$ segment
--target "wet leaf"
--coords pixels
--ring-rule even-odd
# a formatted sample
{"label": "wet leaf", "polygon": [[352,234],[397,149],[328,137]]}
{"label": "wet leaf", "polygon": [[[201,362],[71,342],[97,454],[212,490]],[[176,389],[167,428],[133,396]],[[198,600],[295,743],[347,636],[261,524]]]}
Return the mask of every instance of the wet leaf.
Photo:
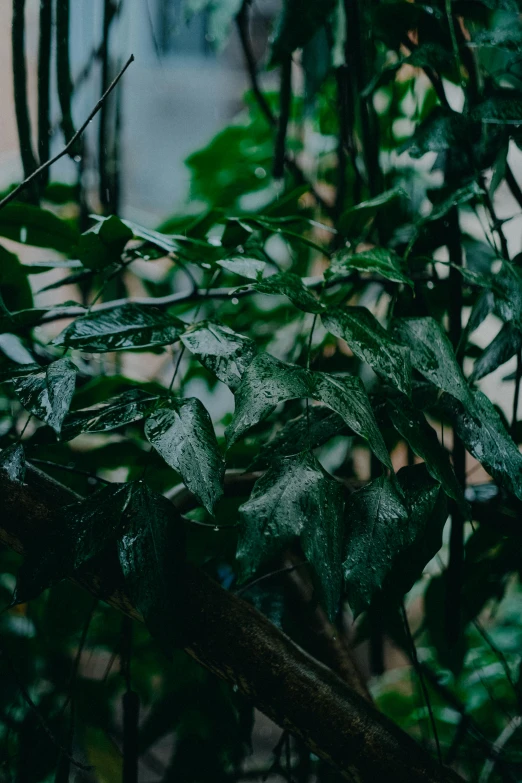
{"label": "wet leaf", "polygon": [[37,417],[51,426],[59,436],[63,421],[68,411],[75,389],[77,368],[68,358],[62,358],[48,365],[47,369],[13,379],[13,388],[22,405]]}
{"label": "wet leaf", "polygon": [[109,431],[121,426],[140,420],[148,414],[158,401],[158,396],[138,388],[123,393],[102,404],[89,409],[73,411],[66,416],[61,429],[61,440],[68,441],[83,433],[102,432]]}
{"label": "wet leaf", "polygon": [[110,310],[100,310],[78,318],[54,340],[54,344],[85,351],[98,353],[110,351],[125,350],[172,344],[177,340],[185,328],[185,324],[178,319],[168,315],[157,307],[134,304],[127,304]]}
{"label": "wet leaf", "polygon": [[476,381],[484,377],[495,370],[515,355],[522,346],[522,332],[511,323],[506,323],[492,341],[485,349],[474,365],[473,371],[470,380]]}
{"label": "wet leaf", "polygon": [[270,469],[256,482],[250,499],[240,507],[242,524],[237,553],[244,579],[251,577],[262,567],[276,561],[295,538],[299,538],[304,554],[314,569],[328,614],[333,617],[338,607],[341,585],[341,547],[343,532],[343,493],[341,485],[325,472],[311,452],[306,452],[293,456],[275,460]]}
{"label": "wet leaf", "polygon": [[413,367],[440,389],[447,392],[466,404],[471,401],[471,394],[454,354],[453,349],[442,327],[431,317],[423,318],[402,318],[393,322],[392,331],[395,337],[402,343],[411,349],[411,360]]}
{"label": "wet leaf", "polygon": [[182,342],[197,358],[205,367],[215,374],[217,378],[234,390],[237,388],[245,371],[258,351],[255,342],[221,324],[204,321],[189,328],[181,337]]}
{"label": "wet leaf", "polygon": [[0,470],[7,474],[10,480],[16,483],[24,483],[26,466],[26,462],[24,449],[22,443],[17,443],[4,448],[0,453]]}
{"label": "wet leaf", "polygon": [[57,510],[55,517],[42,535],[35,538],[28,550],[26,558],[19,571],[13,603],[22,603],[37,597],[41,592],[72,573],[88,560],[103,550],[110,541],[114,540],[122,524],[123,515],[131,495],[132,484],[114,484],[107,486],[85,499]]}
{"label": "wet leaf", "polygon": [[122,253],[127,242],[133,238],[133,231],[117,217],[113,215],[107,218],[99,219],[97,223],[80,237],[77,249],[77,254],[83,265],[93,270],[102,269],[111,264],[120,261]]}
{"label": "wet leaf", "polygon": [[263,277],[263,272],[266,266],[265,262],[253,258],[239,257],[216,261],[218,265],[230,272],[249,279],[255,280],[259,280]]}
{"label": "wet leaf", "polygon": [[345,340],[356,356],[368,363],[377,374],[386,381],[390,382],[406,395],[411,393],[411,368],[409,350],[397,342],[380,324],[368,309],[363,307],[345,307],[330,310],[322,316],[323,325],[333,334]]}
{"label": "wet leaf", "polygon": [[382,208],[398,198],[407,194],[400,188],[394,188],[380,194],[376,197],[360,203],[347,209],[342,214],[339,221],[339,229],[342,234],[348,236],[359,236],[363,231],[366,226],[378,213]]}
{"label": "wet leaf", "polygon": [[124,532],[118,540],[118,556],[125,579],[126,588],[132,602],[141,613],[151,634],[159,639],[167,649],[178,644],[182,631],[182,588],[185,560],[185,534],[184,523],[174,505],[164,497],[151,491],[144,483],[140,483],[134,490],[125,515],[127,521]]}
{"label": "wet leaf", "polygon": [[20,243],[39,247],[52,248],[58,251],[66,253],[72,250],[78,235],[75,229],[68,223],[60,219],[52,212],[27,204],[7,204],[0,212],[0,235]]}
{"label": "wet leaf", "polygon": [[287,296],[296,307],[305,312],[317,314],[323,312],[325,307],[303,283],[299,276],[289,272],[285,272],[272,275],[254,284],[253,288],[261,293],[268,294],[283,295]]}
{"label": "wet leaf", "polygon": [[413,281],[403,273],[401,259],[394,251],[383,248],[373,248],[359,253],[352,253],[344,250],[337,253],[333,258],[330,266],[325,272],[325,277],[329,279],[345,276],[351,270],[357,270],[365,272],[374,272],[389,280],[400,283],[405,283],[413,288]]}
{"label": "wet leaf", "polygon": [[169,466],[175,469],[181,476],[186,486],[202,503],[209,512],[213,514],[215,504],[222,495],[225,464],[219,449],[210,417],[202,403],[196,398],[170,399],[148,417],[145,424],[145,433],[148,440]]}

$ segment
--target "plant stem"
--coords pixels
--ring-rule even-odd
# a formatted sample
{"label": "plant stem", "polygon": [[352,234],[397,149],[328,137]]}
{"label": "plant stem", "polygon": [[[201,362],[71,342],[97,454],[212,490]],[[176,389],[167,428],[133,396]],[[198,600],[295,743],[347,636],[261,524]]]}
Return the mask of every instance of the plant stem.
{"label": "plant stem", "polygon": [[515,384],[513,402],[512,419],[510,428],[512,437],[515,438],[516,434],[518,410],[522,375],[522,351],[520,348],[517,353],[517,360],[515,380]]}
{"label": "plant stem", "polygon": [[279,179],[283,177],[286,157],[286,138],[291,109],[292,97],[292,86],[291,82],[292,68],[292,60],[290,56],[287,56],[281,65],[280,86],[280,112],[275,143],[273,174],[274,178]]}
{"label": "plant stem", "polygon": [[[109,171],[108,152],[109,145],[108,132],[108,102],[104,102],[100,112],[98,140],[99,201],[106,212],[111,205],[111,179]],[[104,0],[104,9],[102,39],[100,50],[101,66],[101,92],[104,93],[109,83],[110,73],[109,50],[110,29],[115,13],[115,7],[112,0]]]}
{"label": "plant stem", "polygon": [[[51,0],[40,0],[38,68],[38,156],[41,164],[48,160],[50,151],[50,74],[51,52],[52,12],[52,5]],[[46,185],[48,178],[48,169],[42,179],[42,186]]]}
{"label": "plant stem", "polygon": [[69,47],[70,29],[70,0],[56,0],[56,26],[57,56],[56,60],[57,70],[57,84],[60,107],[62,114],[61,124],[66,143],[70,143],[72,139],[76,137],[72,116],[72,96],[73,92],[71,76]]}
{"label": "plant stem", "polygon": [[[38,168],[32,145],[32,137],[28,104],[27,95],[27,79],[25,55],[25,0],[13,0],[12,29],[12,61],[15,108],[18,136],[24,176],[26,179]],[[33,189],[32,200],[36,200],[36,193]]]}

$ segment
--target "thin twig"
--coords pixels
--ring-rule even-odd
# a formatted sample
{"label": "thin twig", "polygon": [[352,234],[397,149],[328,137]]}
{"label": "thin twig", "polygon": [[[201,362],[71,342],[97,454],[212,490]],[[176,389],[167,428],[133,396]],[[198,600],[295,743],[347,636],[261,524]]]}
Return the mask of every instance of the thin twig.
{"label": "thin twig", "polygon": [[241,595],[255,585],[269,578],[282,574],[291,572],[306,565],[309,565],[308,561],[304,561],[300,563],[282,568],[263,575],[257,578],[235,591],[234,591],[237,596]]}
{"label": "thin twig", "polygon": [[86,477],[109,485],[111,482],[88,471],[77,468],[73,466],[65,465],[42,459],[31,458],[31,462],[52,467],[57,469],[62,470]]}
{"label": "thin twig", "polygon": [[281,66],[280,85],[280,111],[275,143],[274,156],[273,173],[274,179],[280,179],[284,176],[284,172],[286,156],[286,139],[291,110],[292,96],[292,59],[288,55],[284,60]]}
{"label": "thin twig", "polygon": [[515,384],[513,401],[513,405],[511,427],[511,434],[514,440],[516,434],[518,410],[522,375],[522,351],[520,348],[517,353],[517,361],[515,379]]}
{"label": "thin twig", "polygon": [[72,103],[73,89],[71,75],[69,46],[70,40],[69,30],[70,26],[70,0],[57,0],[56,7],[56,34],[57,44],[56,67],[58,95],[62,114],[61,126],[66,142],[70,143],[78,138],[74,130],[74,125],[72,117]]}
{"label": "thin twig", "polygon": [[27,79],[25,55],[25,0],[13,0],[12,27],[12,63],[15,109],[18,135],[24,175],[28,182],[32,181],[33,173],[37,166],[36,160],[32,146],[32,138],[29,111],[27,97]]}
{"label": "thin twig", "polygon": [[515,716],[502,731],[492,748],[493,755],[485,764],[479,779],[479,783],[487,783],[493,771],[499,757],[505,746],[515,732],[522,724],[522,716]]}
{"label": "thin twig", "polygon": [[52,6],[51,0],[41,0],[39,22],[40,26],[39,35],[38,68],[38,156],[41,164],[49,158],[50,148],[50,72],[51,52]]}
{"label": "thin twig", "polygon": [[131,55],[126,63],[102,96],[86,120],[66,145],[60,152],[40,166],[22,182],[10,193],[0,201],[0,209],[15,199],[20,192],[25,189],[43,172],[69,152],[76,142],[82,135],[89,124],[101,108],[104,102],[120,80],[127,69],[134,60],[134,55]]}

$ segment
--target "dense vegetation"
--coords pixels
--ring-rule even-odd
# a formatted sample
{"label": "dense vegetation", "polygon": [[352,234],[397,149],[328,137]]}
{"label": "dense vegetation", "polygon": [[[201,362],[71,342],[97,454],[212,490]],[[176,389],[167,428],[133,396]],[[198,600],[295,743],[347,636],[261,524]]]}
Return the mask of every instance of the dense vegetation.
{"label": "dense vegetation", "polygon": [[[154,231],[117,216],[117,166],[100,159],[100,197],[85,188],[81,173],[84,141],[74,126],[68,56],[68,0],[56,2],[57,66],[63,137],[80,171],[77,187],[54,183],[51,168],[30,176],[48,157],[51,2],[41,2],[38,143],[35,153],[26,105],[23,2],[13,1],[13,65],[17,119],[25,176],[32,179],[0,201],[0,307],[2,575],[0,737],[2,781],[135,780],[137,762],[158,780],[206,783],[281,774],[286,780],[458,780],[439,761],[473,782],[521,780],[522,624],[521,564],[522,430],[517,416],[522,368],[522,249],[506,238],[506,224],[522,206],[522,192],[511,167],[522,139],[522,24],[517,0],[386,2],[285,0],[263,61],[280,83],[277,91],[263,90],[250,39],[250,1],[190,2],[189,12],[207,12],[211,38],[221,46],[235,24],[252,84],[241,116],[186,162],[191,172],[190,205]],[[300,688],[288,699],[284,684],[309,665],[296,648],[284,658],[276,653],[282,637],[258,616],[259,612],[347,682],[346,705],[335,714],[324,706],[338,686],[319,668],[316,702],[304,726]],[[286,728],[271,760],[260,769],[249,758],[254,703]],[[481,391],[481,380],[516,357],[494,402]],[[100,108],[100,148],[118,157],[105,99]],[[369,675],[375,706],[425,748],[418,751],[374,711],[359,669]],[[102,93],[110,86],[109,30],[116,9],[107,1]],[[219,622],[217,583],[256,608],[248,615],[235,597]],[[41,306],[42,297],[66,287],[75,300]],[[167,766],[154,755],[157,741],[172,736]],[[332,715],[331,747],[317,727]],[[132,66],[111,93],[132,88]],[[366,715],[362,737],[350,738],[359,714]],[[23,245],[42,248],[40,261],[28,260]],[[254,657],[273,632],[275,645]]]}

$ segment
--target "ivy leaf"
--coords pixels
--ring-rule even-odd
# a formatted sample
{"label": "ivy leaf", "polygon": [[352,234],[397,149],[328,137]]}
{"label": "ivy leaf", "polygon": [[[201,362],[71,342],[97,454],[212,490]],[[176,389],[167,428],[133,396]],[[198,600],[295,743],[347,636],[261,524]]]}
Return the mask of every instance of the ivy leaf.
{"label": "ivy leaf", "polygon": [[183,520],[173,504],[164,497],[151,491],[144,483],[140,483],[133,491],[126,515],[127,523],[124,531],[118,540],[118,557],[125,579],[126,588],[132,603],[140,611],[151,634],[159,639],[168,650],[178,644],[181,635],[179,631],[182,612],[180,608],[185,560],[185,532]]}
{"label": "ivy leaf", "polygon": [[458,481],[446,450],[439,441],[436,432],[428,423],[422,412],[414,407],[409,400],[401,397],[387,399],[388,411],[392,424],[407,442],[415,453],[424,460],[427,470],[432,477],[441,484],[447,495],[457,503],[465,518],[470,518],[470,511],[463,490]]}
{"label": "ivy leaf", "polygon": [[363,307],[341,307],[330,310],[322,316],[323,325],[333,334],[345,340],[356,356],[370,365],[374,371],[386,381],[391,381],[400,391],[409,396],[411,392],[411,368],[409,350],[397,342],[380,324],[368,309]]}
{"label": "ivy leaf", "polygon": [[257,352],[257,346],[251,339],[233,331],[224,325],[207,321],[202,321],[188,329],[181,337],[182,343],[195,355],[202,365],[215,374],[217,378],[234,390],[237,388],[245,371]]}
{"label": "ivy leaf", "polygon": [[4,448],[0,453],[0,470],[7,474],[10,480],[16,483],[24,483],[26,467],[26,462],[24,449],[21,443],[17,443]]}
{"label": "ivy leaf", "polygon": [[223,485],[225,464],[219,449],[210,417],[202,403],[195,397],[185,399],[171,399],[152,413],[145,423],[145,433],[148,440],[169,466],[175,469],[181,476],[186,486],[202,503],[209,512],[213,515],[215,505],[223,493]]}
{"label": "ivy leaf", "polygon": [[217,264],[228,271],[243,277],[254,280],[259,280],[263,277],[263,272],[266,266],[265,262],[253,258],[237,257],[217,261]]}
{"label": "ivy leaf", "polygon": [[304,451],[308,448],[315,448],[325,443],[331,438],[347,430],[344,420],[327,406],[320,404],[309,405],[308,412],[286,422],[276,434],[262,446],[249,467],[249,471],[269,467],[275,458],[294,455]]}
{"label": "ivy leaf", "polygon": [[113,215],[107,218],[100,218],[97,223],[80,237],[77,249],[77,255],[83,265],[93,270],[103,269],[112,263],[119,261],[125,246],[133,237],[133,231],[117,217]]}
{"label": "ivy leaf", "polygon": [[50,248],[66,253],[71,251],[77,240],[78,233],[69,223],[62,220],[53,213],[28,204],[8,204],[1,210],[0,219],[0,235],[20,243],[39,247]]}
{"label": "ivy leaf", "polygon": [[334,11],[336,6],[335,0],[326,0],[322,3],[318,3],[313,0],[284,0],[278,28],[272,46],[271,65],[279,64],[286,58],[291,56],[292,52],[306,45]]}
{"label": "ivy leaf", "polygon": [[47,369],[13,379],[13,388],[22,405],[38,418],[44,421],[52,427],[58,436],[60,435],[61,427],[70,405],[75,389],[77,368],[68,358],[62,358],[48,365]]}
{"label": "ivy leaf", "polygon": [[476,361],[471,375],[469,380],[476,381],[484,377],[495,370],[515,355],[522,346],[522,334],[520,330],[511,323],[506,323]]}
{"label": "ivy leaf", "polygon": [[256,483],[249,500],[240,507],[242,524],[237,553],[244,579],[251,577],[261,566],[268,565],[280,555],[295,538],[299,538],[305,556],[314,568],[328,615],[333,618],[338,607],[341,585],[341,547],[343,532],[343,493],[341,485],[328,475],[310,451],[276,460],[271,467]]}
{"label": "ivy leaf", "polygon": [[472,397],[471,404],[466,407],[448,395],[443,395],[439,402],[443,409],[450,415],[456,433],[468,450],[482,465],[498,484],[522,500],[522,454],[506,430],[500,417],[490,400],[481,392],[477,390]]}
{"label": "ivy leaf", "polygon": [[339,222],[339,231],[345,236],[359,236],[363,231],[366,226],[378,213],[381,209],[399,197],[407,195],[401,188],[395,188],[384,192],[378,196],[358,204],[345,210],[340,217]]}
{"label": "ivy leaf", "polygon": [[447,392],[465,404],[470,403],[471,399],[471,394],[454,354],[452,346],[442,328],[435,319],[428,317],[422,318],[406,318],[398,319],[393,323],[392,330],[397,339],[411,349],[411,360],[413,367],[440,389]]}
{"label": "ivy leaf", "polygon": [[115,484],[107,486],[83,500],[64,507],[58,511],[55,518],[42,535],[35,540],[28,551],[27,556],[18,573],[17,583],[13,604],[25,602],[38,596],[41,592],[72,573],[88,560],[100,552],[110,541],[114,539],[122,524],[122,518],[131,494],[132,484]]}
{"label": "ivy leaf", "polygon": [[358,615],[370,605],[373,598],[382,589],[385,580],[392,568],[397,552],[405,547],[408,512],[403,501],[393,483],[386,476],[381,476],[363,488],[353,493],[347,503],[345,516],[347,521],[346,557],[343,563],[343,568],[348,598],[354,615]]}
{"label": "ivy leaf", "polygon": [[296,307],[305,312],[317,314],[323,312],[325,307],[303,283],[301,278],[293,273],[287,272],[272,275],[256,283],[252,287],[260,293],[268,294],[283,295],[287,296]]}
{"label": "ivy leaf", "polygon": [[394,251],[383,248],[374,248],[358,253],[351,253],[347,251],[340,251],[333,258],[330,266],[325,272],[325,278],[332,279],[345,276],[351,269],[366,272],[375,272],[389,280],[400,283],[404,283],[413,288],[413,281],[402,272],[400,258]]}
{"label": "ivy leaf", "polygon": [[142,348],[171,344],[177,340],[185,328],[185,324],[178,319],[168,315],[157,307],[129,303],[109,310],[101,310],[78,318],[54,340],[53,344],[95,353]]}
{"label": "ivy leaf", "polygon": [[69,441],[83,433],[104,432],[112,430],[116,428],[139,420],[145,417],[157,402],[158,396],[138,388],[123,393],[109,400],[105,403],[85,410],[78,410],[68,414],[64,420],[61,431],[61,441]]}

